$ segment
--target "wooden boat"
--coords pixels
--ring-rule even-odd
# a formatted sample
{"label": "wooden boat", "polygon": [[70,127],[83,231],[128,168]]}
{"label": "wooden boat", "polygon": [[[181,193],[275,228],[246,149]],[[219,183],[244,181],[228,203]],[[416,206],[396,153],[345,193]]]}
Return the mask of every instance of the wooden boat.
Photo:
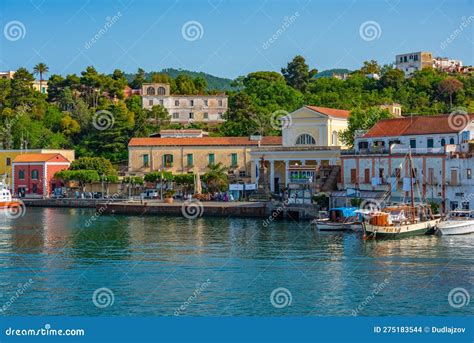
{"label": "wooden boat", "polygon": [[346,219],[343,224],[343,225],[347,230],[358,231],[362,231],[363,229],[363,223],[370,218],[373,212],[369,210],[361,209],[355,211],[355,215],[347,218]]}
{"label": "wooden boat", "polygon": [[467,234],[474,233],[474,211],[464,210],[456,210],[450,212],[446,218],[446,220],[441,222],[437,225],[437,233],[441,235],[462,235]]}
{"label": "wooden boat", "polygon": [[[434,218],[430,206],[425,204],[419,204],[415,205],[414,200],[413,172],[410,172],[410,204],[404,204],[385,208],[380,212],[372,216],[368,223],[364,223],[364,238],[399,237],[413,235],[433,234],[440,219]],[[411,152],[408,153],[409,172],[413,170],[411,156]]]}
{"label": "wooden boat", "polygon": [[317,219],[312,222],[318,230],[323,231],[341,231],[349,229],[347,219],[353,217],[357,209],[353,207],[341,207],[337,208],[331,208],[329,211],[329,219]]}

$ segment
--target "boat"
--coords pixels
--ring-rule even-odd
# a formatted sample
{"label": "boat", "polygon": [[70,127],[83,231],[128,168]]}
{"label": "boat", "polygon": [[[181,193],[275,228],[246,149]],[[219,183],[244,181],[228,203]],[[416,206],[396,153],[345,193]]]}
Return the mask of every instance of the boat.
{"label": "boat", "polygon": [[357,208],[353,207],[339,207],[337,208],[331,208],[329,211],[329,217],[325,219],[316,219],[312,222],[318,230],[323,231],[341,231],[349,229],[347,219],[355,216]]}
{"label": "boat", "polygon": [[455,210],[448,213],[448,215],[444,221],[440,222],[437,226],[436,233],[442,235],[462,235],[467,234],[474,233],[474,211],[470,210]]}
{"label": "boat", "polygon": [[9,190],[6,186],[4,182],[0,181],[0,213],[16,213],[23,205],[21,201],[12,199],[12,196]]}
{"label": "boat", "polygon": [[[409,183],[410,183],[410,204],[401,204],[384,208],[379,212],[372,215],[368,222],[364,222],[364,238],[404,237],[402,236],[433,234],[441,218],[434,218],[430,205],[422,203],[415,205],[414,198],[414,192],[413,173],[410,173]],[[411,151],[407,155],[409,171],[413,171]]]}
{"label": "boat", "polygon": [[343,224],[346,230],[358,231],[362,231],[363,229],[363,223],[370,218],[373,212],[371,210],[363,209],[359,209],[354,212],[354,216],[353,216],[346,218]]}

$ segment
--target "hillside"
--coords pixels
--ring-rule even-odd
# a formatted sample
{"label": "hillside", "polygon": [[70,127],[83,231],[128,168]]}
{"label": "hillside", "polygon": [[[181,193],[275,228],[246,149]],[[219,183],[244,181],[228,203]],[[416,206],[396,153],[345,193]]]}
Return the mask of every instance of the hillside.
{"label": "hillside", "polygon": [[[170,68],[167,68],[157,72],[167,74],[171,77],[174,78],[181,74],[187,75],[193,78],[200,77],[204,78],[207,83],[207,90],[220,90],[224,91],[234,89],[231,85],[232,80],[215,76],[202,72],[196,72],[187,70]],[[125,74],[125,76],[129,82],[134,79],[134,74]],[[146,75],[147,80],[151,80],[151,75],[156,72],[147,72]]]}
{"label": "hillside", "polygon": [[315,78],[326,77],[332,77],[334,73],[335,74],[348,74],[352,72],[352,71],[348,69],[341,68],[339,69],[331,69],[322,71],[315,75]]}

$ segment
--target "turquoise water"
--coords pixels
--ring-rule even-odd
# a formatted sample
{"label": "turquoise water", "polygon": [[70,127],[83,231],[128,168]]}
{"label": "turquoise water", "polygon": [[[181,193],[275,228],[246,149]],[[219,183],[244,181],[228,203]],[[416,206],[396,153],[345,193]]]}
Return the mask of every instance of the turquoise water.
{"label": "turquoise water", "polygon": [[264,228],[262,220],[238,218],[201,218],[192,220],[181,217],[100,216],[95,220],[90,220],[95,211],[87,209],[48,209],[28,208],[23,218],[11,219],[0,216],[0,304],[3,315],[87,315],[168,316],[177,315],[205,316],[264,315],[277,316],[300,315],[306,316],[447,315],[474,314],[473,303],[452,307],[448,300],[448,293],[455,288],[462,288],[472,295],[474,256],[473,251],[474,235],[453,237],[422,236],[399,240],[363,241],[358,233],[317,233],[305,222],[274,222]]}

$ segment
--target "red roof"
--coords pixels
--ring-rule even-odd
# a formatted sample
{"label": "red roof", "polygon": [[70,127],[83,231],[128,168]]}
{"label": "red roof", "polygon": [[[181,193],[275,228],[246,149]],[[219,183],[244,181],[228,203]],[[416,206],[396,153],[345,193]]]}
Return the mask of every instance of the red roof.
{"label": "red roof", "polygon": [[350,116],[350,111],[346,110],[330,108],[315,106],[304,106],[309,109],[325,115],[328,116],[338,118],[346,119]]}
{"label": "red roof", "polygon": [[[152,137],[148,138],[132,138],[127,146],[258,146],[259,141],[251,140],[247,137],[207,137],[185,138],[157,138]],[[278,136],[265,136],[260,142],[261,145],[282,145],[282,137]]]}
{"label": "red roof", "polygon": [[21,154],[15,157],[15,158],[12,163],[16,163],[41,162],[39,163],[48,162],[60,162],[69,163],[69,161],[65,157],[58,153],[30,153],[32,154],[24,153],[26,154]]}
{"label": "red roof", "polygon": [[469,114],[445,115],[428,116],[419,116],[399,118],[389,119],[384,119],[377,122],[363,137],[365,138],[391,136],[418,135],[440,134],[447,133],[457,133],[462,131],[470,121],[474,120],[474,113]]}

